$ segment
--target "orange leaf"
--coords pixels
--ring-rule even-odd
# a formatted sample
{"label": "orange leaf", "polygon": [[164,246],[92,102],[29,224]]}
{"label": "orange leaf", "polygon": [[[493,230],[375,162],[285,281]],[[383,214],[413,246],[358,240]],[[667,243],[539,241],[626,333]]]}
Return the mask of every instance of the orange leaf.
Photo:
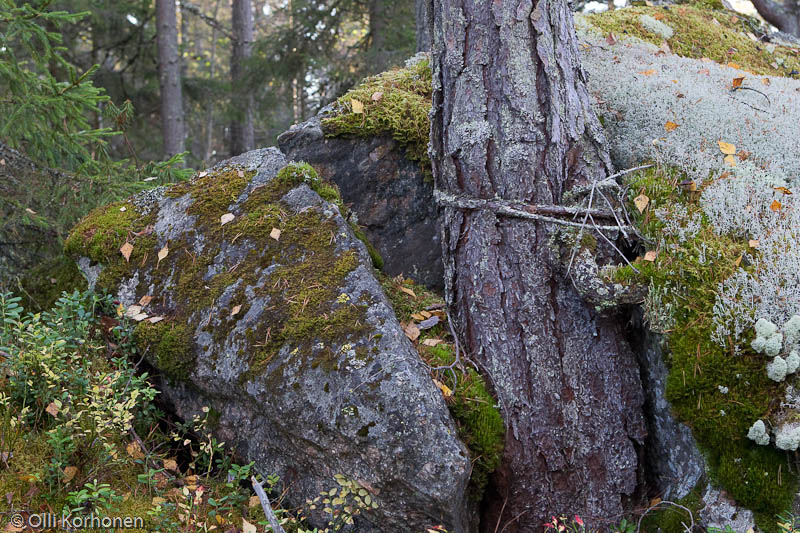
{"label": "orange leaf", "polygon": [[778,191],[786,195],[791,195],[792,193],[788,188],[784,187],[780,186],[782,187],[774,187],[774,190]]}
{"label": "orange leaf", "polygon": [[657,252],[652,250],[646,253],[643,259],[650,262],[654,262],[657,256]]}
{"label": "orange leaf", "polygon": [[132,252],[134,248],[133,247],[129,242],[126,242],[120,249],[120,251],[123,256],[126,260],[126,262],[129,262],[129,259]]}
{"label": "orange leaf", "polygon": [[649,69],[638,73],[642,74],[646,76],[650,76],[657,72],[656,71],[655,69]]}
{"label": "orange leaf", "polygon": [[731,68],[740,69],[741,67],[737,63],[733,62],[729,62],[728,64],[727,62],[727,66]]}
{"label": "orange leaf", "polygon": [[746,78],[742,77],[736,77],[738,78],[734,78],[732,84],[733,88],[737,88],[741,86],[743,81]]}
{"label": "orange leaf", "polygon": [[415,293],[412,289],[402,286],[400,286],[399,289],[403,292],[415,298],[417,297]]}
{"label": "orange leaf", "polygon": [[667,121],[665,124],[665,128],[667,132],[669,132],[673,131],[680,126],[678,124],[671,121]]}
{"label": "orange leaf", "polygon": [[769,86],[771,83],[770,79],[768,78],[764,78],[761,80],[763,85]]}
{"label": "orange leaf", "polygon": [[779,201],[775,200],[774,199],[770,206],[770,209],[775,212],[777,212],[781,210],[782,209],[782,205]]}

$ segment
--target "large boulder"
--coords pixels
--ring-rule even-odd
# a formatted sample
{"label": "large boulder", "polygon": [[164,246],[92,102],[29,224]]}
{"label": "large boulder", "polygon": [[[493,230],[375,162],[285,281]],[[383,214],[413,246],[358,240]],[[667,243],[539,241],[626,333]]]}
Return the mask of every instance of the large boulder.
{"label": "large boulder", "polygon": [[442,251],[437,227],[436,205],[431,200],[433,193],[433,180],[423,172],[418,162],[406,158],[406,149],[388,135],[380,135],[367,137],[327,136],[321,122],[332,110],[328,108],[304,123],[296,125],[278,137],[279,146],[289,159],[310,162],[322,178],[336,182],[345,201],[350,205],[367,237],[383,258],[385,272],[393,276],[401,274],[429,287],[439,289],[443,287]]}
{"label": "large boulder", "polygon": [[162,396],[187,420],[208,406],[215,415],[215,434],[264,473],[277,473],[289,489],[289,502],[299,505],[337,486],[336,476],[367,489],[377,506],[360,516],[360,531],[419,531],[442,523],[450,532],[466,531],[466,491],[471,465],[440,393],[418,355],[405,336],[373,272],[368,251],[342,216],[334,189],[320,181],[309,165],[287,165],[283,155],[276,149],[262,149],[226,161],[186,183],[141,194],[130,200],[95,210],[73,230],[66,247],[96,284],[111,289],[137,321],[136,339],[148,359],[162,374]]}

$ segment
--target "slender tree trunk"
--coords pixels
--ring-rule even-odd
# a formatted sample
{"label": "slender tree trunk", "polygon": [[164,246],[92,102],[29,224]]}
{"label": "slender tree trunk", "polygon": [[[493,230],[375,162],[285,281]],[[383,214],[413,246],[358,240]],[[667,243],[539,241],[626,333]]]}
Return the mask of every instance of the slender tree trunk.
{"label": "slender tree trunk", "polygon": [[179,53],[175,4],[174,0],[156,0],[157,35],[159,83],[161,94],[161,111],[164,157],[168,158],[185,150],[185,133],[180,66],[180,57]]}
{"label": "slender tree trunk", "polygon": [[243,86],[245,71],[245,62],[251,56],[254,36],[252,6],[250,0],[232,0],[232,24],[234,38],[231,59],[231,77],[234,89],[233,93],[235,102],[236,118],[231,125],[231,155],[236,155],[253,149],[254,145],[253,113],[254,101],[252,94]]}
{"label": "slender tree trunk", "polygon": [[606,176],[612,170],[602,131],[592,109],[579,59],[572,15],[565,0],[496,0],[492,1],[434,0],[434,112],[431,131],[433,170],[440,205],[446,293],[453,320],[471,358],[487,371],[498,397],[507,429],[503,464],[493,478],[495,500],[487,502],[480,528],[485,531],[539,532],[552,515],[577,514],[598,528],[604,519],[619,517],[638,480],[638,447],[644,440],[643,397],[636,361],[616,320],[599,315],[579,298],[569,279],[565,278],[552,237],[559,228],[543,223],[505,217],[487,209],[463,209],[442,198],[449,196],[490,199],[496,197],[523,203],[560,205],[566,190]]}
{"label": "slender tree trunk", "polygon": [[382,72],[386,69],[388,62],[386,46],[386,17],[384,0],[370,0],[369,10],[370,45],[369,49],[372,66],[371,70],[375,72]]}
{"label": "slender tree trunk", "polygon": [[[213,143],[214,113],[214,105],[212,100],[207,103],[206,130],[206,139],[204,152],[204,164],[209,165],[211,159]],[[215,26],[212,30],[210,48],[211,46],[210,57],[209,80],[213,81],[215,76],[216,64],[217,34],[217,29]],[[220,0],[216,0],[214,4],[213,18],[216,20],[219,8]]]}
{"label": "slender tree trunk", "polygon": [[426,52],[431,50],[433,39],[433,22],[432,18],[433,0],[415,0],[416,33],[417,45],[417,52]]}

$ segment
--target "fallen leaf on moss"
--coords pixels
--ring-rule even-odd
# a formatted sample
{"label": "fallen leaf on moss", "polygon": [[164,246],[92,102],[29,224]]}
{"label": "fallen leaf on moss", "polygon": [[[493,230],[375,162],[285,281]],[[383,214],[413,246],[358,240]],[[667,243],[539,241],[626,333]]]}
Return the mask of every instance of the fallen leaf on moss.
{"label": "fallen leaf on moss", "polygon": [[133,245],[126,241],[127,242],[121,246],[120,251],[123,256],[126,260],[126,262],[129,262],[130,256],[132,252],[134,249]]}
{"label": "fallen leaf on moss", "polygon": [[634,203],[639,212],[642,213],[646,208],[650,201],[649,197],[643,194],[641,194],[634,199]]}
{"label": "fallen leaf on moss", "polygon": [[135,459],[140,459],[144,457],[144,455],[141,450],[139,446],[136,442],[130,442],[126,447],[126,451],[129,456]]}
{"label": "fallen leaf on moss", "polygon": [[360,101],[355,99],[351,99],[351,102],[352,112],[356,114],[363,114],[364,112],[364,104]]}
{"label": "fallen leaf on moss", "polygon": [[147,320],[152,324],[154,324],[164,320],[164,317],[160,316],[156,316],[158,317],[152,317]]}
{"label": "fallen leaf on moss", "polygon": [[254,495],[249,498],[248,503],[248,507],[252,508],[255,507],[260,506],[260,501],[258,497],[259,496]]}
{"label": "fallen leaf on moss", "polygon": [[434,378],[434,383],[441,391],[444,397],[448,398],[452,396],[453,392],[448,386],[441,382],[435,379]]}
{"label": "fallen leaf on moss", "polygon": [[657,252],[652,250],[646,253],[643,259],[650,262],[654,262],[657,256]]}
{"label": "fallen leaf on moss", "polygon": [[671,121],[667,121],[665,124],[665,128],[667,132],[669,132],[673,131],[680,126],[678,124]]}
{"label": "fallen leaf on moss", "polygon": [[724,161],[727,165],[731,167],[735,167],[737,165],[736,158],[732,155],[726,155],[724,159]]}
{"label": "fallen leaf on moss", "polygon": [[411,316],[414,320],[421,321],[425,320],[428,317],[426,317],[420,313],[413,313]]}
{"label": "fallen leaf on moss", "polygon": [[238,170],[237,173],[238,177],[242,178],[243,176],[244,178],[244,171],[240,170]]}
{"label": "fallen leaf on moss", "polygon": [[230,316],[232,317],[239,313],[241,309],[242,305],[241,304],[233,307],[231,311],[231,315]]}
{"label": "fallen leaf on moss", "polygon": [[748,241],[748,246],[751,248],[758,248],[760,243],[759,244],[759,240],[756,240],[752,239]]}
{"label": "fallen leaf on moss", "polygon": [[198,177],[202,178],[208,175],[208,173],[207,171],[203,171],[198,174]]}
{"label": "fallen leaf on moss", "polygon": [[742,83],[745,78],[746,77],[736,77],[738,78],[734,78],[732,82],[732,87],[735,88],[741,87]]}
{"label": "fallen leaf on moss", "polygon": [[166,245],[157,253],[158,261],[157,266],[160,262],[160,261],[166,258],[169,252],[169,250],[168,245]]}
{"label": "fallen leaf on moss", "polygon": [[128,307],[125,313],[125,317],[131,318],[137,315],[142,312],[142,307],[138,305],[133,305],[129,307]]}
{"label": "fallen leaf on moss", "polygon": [[399,289],[403,292],[415,298],[417,297],[415,293],[412,289],[403,286],[399,286]]}
{"label": "fallen leaf on moss", "polygon": [[408,338],[412,341],[414,341],[418,339],[420,335],[420,331],[414,322],[410,322],[410,323],[403,327],[405,333]]}
{"label": "fallen leaf on moss", "polygon": [[430,338],[422,341],[422,345],[432,347],[436,346],[441,343],[444,342],[442,339],[434,338]]}
{"label": "fallen leaf on moss", "polygon": [[649,69],[644,71],[638,72],[646,76],[650,76],[656,73],[656,70],[654,69]]}
{"label": "fallen leaf on moss", "polygon": [[739,267],[741,263],[743,258],[743,254],[742,254],[734,261],[734,265],[737,267]]}
{"label": "fallen leaf on moss", "polygon": [[371,96],[372,101],[374,101],[376,102],[381,100],[383,96],[383,92],[377,91],[378,92],[374,92]]}
{"label": "fallen leaf on moss", "polygon": [[722,153],[728,155],[732,155],[736,153],[735,145],[719,140],[718,145]]}
{"label": "fallen leaf on moss", "polygon": [[62,480],[66,483],[70,482],[75,476],[78,470],[77,467],[73,466],[68,466],[63,469],[64,479]]}
{"label": "fallen leaf on moss", "polygon": [[734,62],[729,62],[728,61],[727,66],[731,68],[739,69],[741,68],[740,65]]}
{"label": "fallen leaf on moss", "polygon": [[176,472],[178,471],[178,466],[176,460],[172,459],[165,459],[163,462],[164,469]]}
{"label": "fallen leaf on moss", "polygon": [[145,319],[149,317],[148,316],[146,313],[142,312],[141,312],[132,317],[133,320],[137,322],[140,322]]}
{"label": "fallen leaf on moss", "polygon": [[272,228],[271,232],[270,233],[270,237],[277,241],[280,239],[281,234],[281,230],[277,228]]}
{"label": "fallen leaf on moss", "polygon": [[228,223],[234,220],[235,216],[231,213],[226,213],[221,216],[220,221],[223,226]]}
{"label": "fallen leaf on moss", "polygon": [[144,295],[139,301],[139,305],[143,307],[147,306],[152,300],[153,297],[150,295]]}
{"label": "fallen leaf on moss", "polygon": [[778,201],[774,199],[770,206],[770,209],[775,212],[781,211],[782,207],[782,203]]}

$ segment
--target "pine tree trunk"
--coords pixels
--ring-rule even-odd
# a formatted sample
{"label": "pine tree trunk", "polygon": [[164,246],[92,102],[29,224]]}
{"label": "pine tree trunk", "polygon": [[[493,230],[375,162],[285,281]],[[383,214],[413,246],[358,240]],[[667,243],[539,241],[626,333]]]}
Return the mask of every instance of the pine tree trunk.
{"label": "pine tree trunk", "polygon": [[185,134],[180,65],[175,4],[174,0],[156,0],[157,43],[159,66],[158,70],[161,95],[161,111],[164,157],[168,158],[185,150]]}
{"label": "pine tree trunk", "polygon": [[432,0],[415,0],[415,7],[416,30],[417,48],[417,52],[426,52],[431,50],[433,39],[433,32],[432,9],[433,9]]}
{"label": "pine tree trunk", "polygon": [[[558,228],[539,222],[504,217],[486,209],[466,209],[442,205],[441,221],[447,303],[470,357],[487,372],[497,394],[507,428],[503,464],[493,478],[494,501],[486,502],[481,530],[540,532],[552,515],[578,514],[594,527],[622,513],[627,497],[636,491],[639,472],[638,449],[644,440],[643,398],[636,359],[625,341],[621,325],[615,319],[601,316],[580,299],[555,256],[551,237]],[[560,205],[566,190],[608,175],[611,166],[600,124],[593,113],[579,60],[572,16],[565,0],[494,0],[490,2],[434,0],[434,113],[431,132],[435,186],[441,193],[478,198],[499,198],[533,204]]]}
{"label": "pine tree trunk", "polygon": [[233,87],[234,108],[236,109],[236,117],[231,126],[231,155],[234,156],[253,149],[254,145],[254,131],[253,116],[254,98],[248,89],[243,86],[245,71],[245,63],[252,53],[254,38],[254,32],[251,0],[233,0],[231,5],[233,34],[235,38],[233,42],[231,60],[231,75]]}

